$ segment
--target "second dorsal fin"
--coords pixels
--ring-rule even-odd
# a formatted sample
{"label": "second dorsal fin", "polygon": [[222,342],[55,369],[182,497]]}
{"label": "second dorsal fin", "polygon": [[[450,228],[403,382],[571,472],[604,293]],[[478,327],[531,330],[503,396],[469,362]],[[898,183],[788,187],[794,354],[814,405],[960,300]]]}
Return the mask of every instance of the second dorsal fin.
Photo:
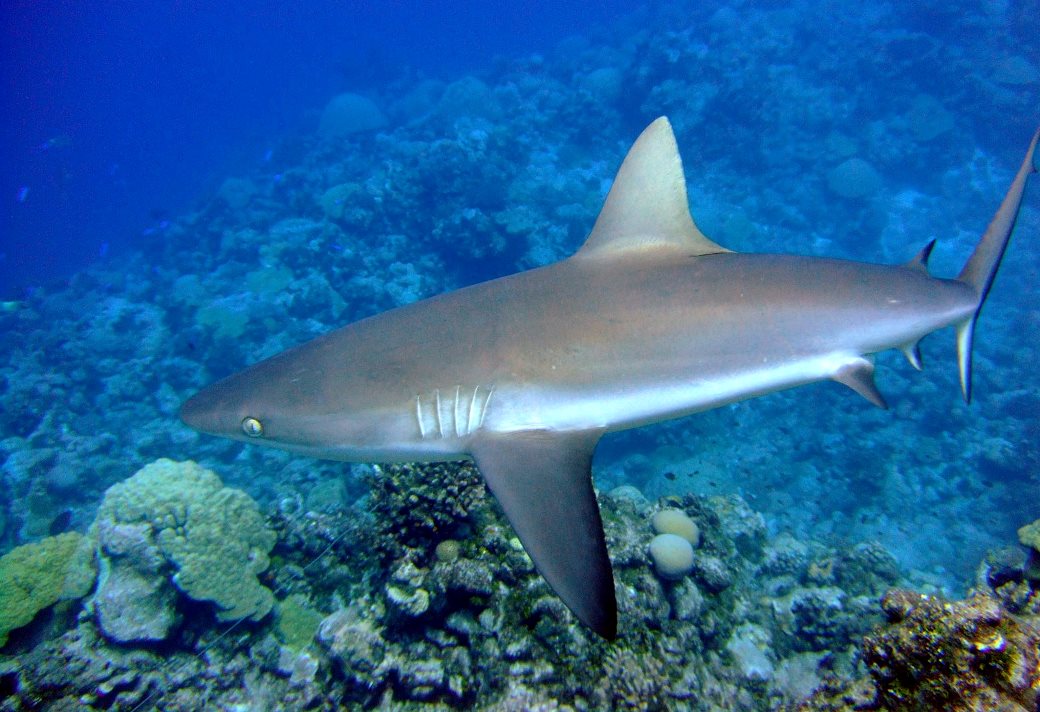
{"label": "second dorsal fin", "polygon": [[932,239],[924,246],[916,256],[906,263],[906,267],[928,274],[928,261],[936,243],[935,239]]}
{"label": "second dorsal fin", "polygon": [[597,258],[674,249],[688,255],[697,255],[730,252],[704,236],[694,223],[689,211],[683,167],[671,125],[666,117],[660,117],[642,132],[623,161],[591,233],[576,256]]}

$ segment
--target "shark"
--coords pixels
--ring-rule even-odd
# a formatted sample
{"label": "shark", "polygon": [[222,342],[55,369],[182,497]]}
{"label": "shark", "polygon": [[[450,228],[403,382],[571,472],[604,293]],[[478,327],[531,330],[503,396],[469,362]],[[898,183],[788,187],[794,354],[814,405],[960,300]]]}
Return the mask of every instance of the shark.
{"label": "shark", "polygon": [[182,422],[204,433],[275,447],[318,458],[373,463],[473,460],[538,571],[581,623],[609,641],[617,636],[617,608],[613,575],[591,473],[594,450],[603,434],[675,418],[815,381],[834,380],[882,408],[886,402],[875,383],[873,353],[900,348],[915,368],[921,369],[920,339],[944,327],[954,326],[962,394],[970,402],[972,335],[1017,220],[1040,131],[1033,135],[1023,162],[997,212],[957,277],[947,279],[930,276],[927,266],[934,240],[904,265],[882,265],[819,257],[732,252],[704,236],[691,217],[682,162],[670,122],[661,116],[640,134],[622,163],[584,246],[563,261],[455,290],[360,320],[262,361],[201,390],[181,405]]}

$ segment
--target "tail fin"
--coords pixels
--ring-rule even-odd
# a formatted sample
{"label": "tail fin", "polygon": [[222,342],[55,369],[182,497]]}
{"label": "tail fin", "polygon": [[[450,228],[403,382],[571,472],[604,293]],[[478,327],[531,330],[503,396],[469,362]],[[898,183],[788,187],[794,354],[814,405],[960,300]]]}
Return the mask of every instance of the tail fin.
{"label": "tail fin", "polygon": [[965,401],[971,402],[971,358],[974,327],[982,307],[987,297],[1004,254],[1018,214],[1028,176],[1037,170],[1033,163],[1033,158],[1040,134],[1039,128],[1032,138],[1021,166],[997,212],[957,278],[974,289],[978,296],[978,302],[974,314],[956,326],[958,361],[962,391]]}

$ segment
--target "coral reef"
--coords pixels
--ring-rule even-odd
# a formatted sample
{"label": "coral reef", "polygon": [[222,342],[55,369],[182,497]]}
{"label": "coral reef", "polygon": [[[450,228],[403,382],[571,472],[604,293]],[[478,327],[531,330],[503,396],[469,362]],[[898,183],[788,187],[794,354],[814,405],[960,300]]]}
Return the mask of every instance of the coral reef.
{"label": "coral reef", "polygon": [[[683,138],[694,214],[705,232],[730,248],[809,253],[903,262],[929,234],[952,236],[933,259],[940,273],[968,249],[985,217],[976,208],[996,203],[1007,184],[1010,129],[996,131],[990,118],[993,105],[1026,136],[1036,77],[1027,32],[1011,52],[1002,40],[1017,14],[1003,3],[944,14],[944,29],[971,27],[949,45],[923,29],[916,5],[864,12],[860,6],[827,8],[851,41],[833,56],[833,35],[805,21],[813,7],[676,7],[667,3],[611,27],[595,40],[573,41],[539,57],[514,58],[470,77],[416,78],[329,104],[329,124],[348,128],[330,141],[317,132],[274,140],[270,159],[223,181],[211,200],[170,219],[161,232],[56,286],[34,291],[17,310],[0,312],[0,419],[1,551],[46,536],[53,526],[83,530],[94,518],[100,495],[135,466],[162,456],[199,458],[262,503],[285,496],[308,478],[288,454],[239,452],[236,446],[187,433],[175,420],[183,396],[211,379],[355,318],[460,285],[572,254],[591,226],[623,147],[651,117],[668,112]],[[883,417],[850,406],[846,395],[824,385],[617,437],[599,459],[609,484],[636,484],[652,498],[692,490],[708,493],[744,492],[775,527],[805,538],[877,539],[904,565],[934,577],[936,586],[956,590],[985,550],[1007,539],[1009,524],[1037,517],[1016,493],[1036,485],[1036,378],[1027,368],[1036,308],[1022,299],[1035,256],[1013,249],[994,298],[1005,300],[979,333],[978,350],[994,367],[978,370],[977,404],[971,411],[949,405],[956,389],[949,368],[932,368],[912,378],[885,354],[878,361],[895,412]],[[868,163],[881,181],[869,199],[834,200],[827,172],[855,157]],[[1037,214],[1026,206],[1019,229],[1035,230]],[[927,76],[926,88],[915,82],[893,86],[893,77]],[[955,119],[947,98],[962,90]],[[945,516],[968,507],[979,516]],[[378,131],[351,129],[385,121]]]}
{"label": "coral reef", "polygon": [[[904,581],[891,556],[875,543],[835,548],[785,535],[769,538],[760,516],[738,497],[671,497],[651,504],[625,486],[599,498],[619,592],[619,640],[608,644],[578,624],[541,578],[468,463],[448,463],[363,470],[372,494],[341,511],[312,512],[285,501],[271,521],[278,538],[266,577],[279,594],[274,613],[228,637],[201,616],[185,618],[171,659],[162,661],[140,638],[115,644],[103,616],[80,615],[72,630],[46,639],[0,668],[0,684],[12,692],[6,711],[48,700],[59,705],[74,699],[104,705],[153,705],[186,710],[203,699],[228,705],[278,699],[285,709],[398,706],[405,710],[448,706],[481,709],[695,709],[802,710],[971,708],[972,704],[1005,704],[1024,711],[1035,703],[1040,596],[1023,577],[1024,557],[984,565],[1019,568],[993,580],[1000,585],[961,603],[889,587]],[[152,464],[101,505],[106,518],[116,505],[136,522],[182,521],[186,511],[163,494],[170,472],[214,495],[222,489],[216,476],[191,462]],[[699,538],[691,572],[678,579],[660,576],[648,551],[661,510]],[[166,599],[153,613],[176,617],[184,602]],[[159,569],[170,577],[175,564],[161,556]],[[163,555],[155,535],[153,555]],[[103,558],[117,556],[102,545]],[[148,482],[148,496],[135,490]]]}
{"label": "coral reef", "polygon": [[[437,496],[429,482],[457,482],[471,466],[453,464],[385,468],[367,475],[375,488],[369,505],[384,513],[398,499],[393,493],[406,481],[420,489],[414,506],[442,513],[448,504],[455,515],[442,520],[461,538],[449,540],[447,556],[429,510],[375,520],[384,533],[373,542],[384,551],[388,569],[365,590],[353,589],[349,603],[326,617],[317,637],[353,690],[351,699],[366,705],[389,699],[472,705],[478,700],[507,707],[531,689],[551,691],[548,699],[561,706],[626,709],[667,709],[697,701],[741,699],[752,709],[754,698],[768,691],[778,699],[789,699],[791,669],[798,668],[806,679],[813,679],[813,669],[805,673],[804,648],[790,642],[817,628],[830,632],[816,637],[815,649],[848,648],[881,616],[877,607],[865,613],[860,605],[800,607],[800,617],[783,618],[767,603],[777,577],[792,577],[809,586],[807,557],[783,568],[772,561],[770,574],[763,575],[766,540],[759,516],[735,497],[707,499],[688,496],[667,501],[668,508],[676,510],[700,532],[699,564],[689,576],[677,581],[660,579],[648,554],[656,509],[623,491],[600,499],[619,590],[622,638],[610,646],[579,626],[536,572],[489,497],[470,497],[463,516],[456,489]],[[887,581],[889,560],[873,558],[881,566],[875,581]],[[834,560],[855,559],[852,551],[827,551]],[[409,538],[410,548],[392,540],[396,533]],[[400,518],[414,523],[404,529],[396,526]],[[380,475],[394,482],[377,484]]]}

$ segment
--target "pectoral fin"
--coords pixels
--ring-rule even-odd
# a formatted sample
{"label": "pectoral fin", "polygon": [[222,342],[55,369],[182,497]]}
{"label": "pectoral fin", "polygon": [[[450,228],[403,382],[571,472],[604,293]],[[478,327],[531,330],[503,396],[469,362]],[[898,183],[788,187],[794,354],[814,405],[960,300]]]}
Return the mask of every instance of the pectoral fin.
{"label": "pectoral fin", "polygon": [[609,641],[616,636],[616,605],[612,572],[605,543],[601,519],[591,482],[591,459],[601,432],[561,433],[546,431],[529,431],[506,434],[483,433],[478,436],[472,449],[474,459],[538,570],[578,619]]}

